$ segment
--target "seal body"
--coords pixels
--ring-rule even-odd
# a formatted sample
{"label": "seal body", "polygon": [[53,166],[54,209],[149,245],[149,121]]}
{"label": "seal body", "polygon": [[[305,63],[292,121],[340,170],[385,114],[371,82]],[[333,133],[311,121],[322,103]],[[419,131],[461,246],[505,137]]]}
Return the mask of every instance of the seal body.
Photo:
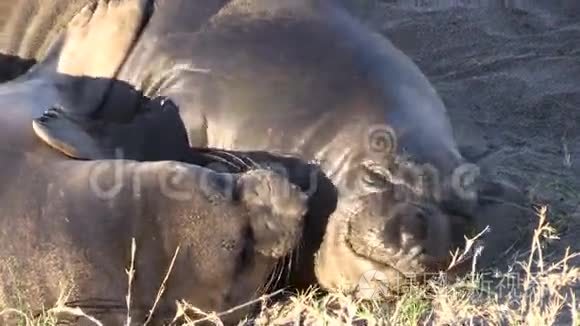
{"label": "seal body", "polygon": [[[137,249],[134,264],[137,276],[132,285],[133,304],[131,314],[135,320],[143,321],[153,302],[176,249],[180,248],[159,308],[159,317],[167,317],[171,311],[175,312],[175,301],[183,299],[199,308],[211,311],[223,311],[252,299],[267,289],[269,278],[279,261],[297,246],[302,230],[302,217],[306,210],[306,195],[282,177],[268,171],[254,169],[243,173],[221,173],[195,165],[170,161],[142,162],[119,160],[74,161],[66,158],[34,139],[32,130],[13,135],[3,135],[13,131],[9,126],[32,115],[28,110],[28,101],[16,101],[23,97],[18,94],[14,100],[5,95],[0,100],[15,112],[8,121],[2,121],[2,147],[4,153],[0,162],[3,184],[0,190],[0,205],[3,209],[0,239],[0,273],[2,280],[0,291],[0,308],[18,308],[23,302],[32,309],[52,308],[61,299],[67,304],[81,307],[98,318],[116,323],[127,315],[123,310],[127,287],[125,269],[131,262],[130,240],[136,239]],[[240,315],[234,315],[226,318],[238,319]]]}
{"label": "seal body", "polygon": [[[477,191],[473,183],[457,182],[467,162],[457,148],[444,104],[427,79],[412,61],[382,36],[369,30],[346,12],[336,1],[294,0],[271,1],[261,0],[233,0],[213,11],[203,23],[187,20],[191,6],[207,7],[220,1],[160,1],[119,74],[119,78],[141,90],[148,96],[166,95],[177,104],[192,146],[241,150],[259,150],[293,155],[307,162],[316,162],[338,190],[338,206],[329,220],[322,245],[305,250],[304,256],[324,255],[342,257],[334,248],[341,248],[364,261],[381,261],[376,268],[397,271],[396,275],[408,275],[439,269],[455,244],[454,240],[463,241],[464,226],[472,211]],[[364,224],[373,228],[364,239],[369,247],[383,246],[383,258],[376,260],[371,251],[349,247],[344,228],[363,229]],[[353,270],[346,275],[333,270],[329,273],[318,273],[317,281],[333,290],[335,282],[321,279],[325,274],[349,279],[348,289],[352,289],[368,266],[351,259]],[[401,204],[404,208],[397,213],[385,206],[369,205],[369,196],[386,203]],[[387,252],[405,263],[386,263]],[[332,230],[341,237],[332,241],[329,235]],[[117,114],[131,116],[135,113],[127,111]],[[336,266],[344,266],[350,260],[346,259]]]}
{"label": "seal body", "polygon": [[140,37],[135,50],[124,65],[118,77],[143,90],[146,96],[164,95],[176,102],[188,129],[191,145],[244,150],[273,150],[298,154],[306,159],[318,160],[329,174],[339,173],[330,161],[338,157],[332,145],[334,141],[349,149],[355,142],[364,152],[370,125],[385,125],[395,129],[398,143],[391,155],[398,155],[404,147],[415,160],[435,163],[441,168],[461,160],[443,104],[426,78],[410,60],[386,39],[366,29],[331,1],[239,1],[230,1],[200,27],[196,20],[188,25],[189,3],[185,1],[161,2]]}
{"label": "seal body", "polygon": [[[64,161],[21,164],[13,177],[10,187],[4,187],[1,197],[3,210],[0,261],[0,272],[3,280],[0,295],[0,307],[18,307],[19,300],[36,309],[53,307],[62,294],[67,297],[63,301],[97,314],[114,313],[124,316],[124,297],[128,292],[125,268],[131,264],[131,238],[135,239],[137,247],[134,263],[136,274],[132,287],[134,318],[141,321],[152,306],[175,251],[179,248],[160,307],[160,315],[167,317],[168,311],[174,311],[176,300],[185,300],[199,308],[210,311],[223,311],[252,299],[262,292],[277,261],[293,248],[301,230],[301,217],[305,209],[302,196],[292,192],[283,205],[278,201],[275,208],[267,201],[276,194],[260,192],[260,184],[270,182],[278,191],[291,190],[280,187],[280,180],[266,172],[255,171],[240,175],[221,175],[203,168],[182,163],[170,162],[141,163],[123,160],[82,162]],[[274,229],[285,217],[291,217],[278,234]],[[280,221],[274,215],[285,216]],[[259,197],[260,204],[253,197]],[[261,227],[268,222],[268,228]]]}

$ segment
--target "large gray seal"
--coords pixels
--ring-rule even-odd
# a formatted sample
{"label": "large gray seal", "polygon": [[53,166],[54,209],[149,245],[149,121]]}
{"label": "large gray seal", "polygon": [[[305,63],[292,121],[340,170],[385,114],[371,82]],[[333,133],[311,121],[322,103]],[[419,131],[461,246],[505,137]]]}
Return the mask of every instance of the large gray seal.
{"label": "large gray seal", "polygon": [[[477,188],[469,183],[477,169],[466,161],[458,150],[444,104],[428,80],[415,64],[384,37],[368,29],[342,8],[339,2],[328,0],[237,0],[229,1],[178,0],[159,2],[117,78],[137,87],[147,96],[166,95],[176,103],[188,132],[190,146],[244,151],[257,150],[293,155],[305,161],[317,163],[338,189],[338,203],[326,226],[321,243],[312,240],[311,246],[303,248],[304,266],[315,272],[310,279],[329,289],[354,290],[364,274],[372,269],[391,276],[385,282],[397,285],[401,275],[408,276],[440,270],[447,260],[455,240],[463,242],[464,226],[476,201]],[[190,19],[199,7],[206,17]],[[128,111],[115,113],[120,117],[135,115]],[[385,204],[399,202],[396,209]]]}

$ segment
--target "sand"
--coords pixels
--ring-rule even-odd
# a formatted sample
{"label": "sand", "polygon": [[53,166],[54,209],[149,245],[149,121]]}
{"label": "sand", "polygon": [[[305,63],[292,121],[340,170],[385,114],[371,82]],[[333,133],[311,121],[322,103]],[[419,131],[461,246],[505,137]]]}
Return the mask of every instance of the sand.
{"label": "sand", "polygon": [[[548,205],[552,223],[557,225],[562,239],[557,246],[580,250],[580,121],[580,1],[548,1],[544,0],[526,1],[454,1],[418,0],[392,1],[368,2],[359,13],[371,27],[383,33],[397,46],[413,59],[432,82],[447,106],[457,140],[466,156],[479,164],[491,173],[520,187],[532,203]],[[500,230],[503,238],[517,236],[513,230]]]}

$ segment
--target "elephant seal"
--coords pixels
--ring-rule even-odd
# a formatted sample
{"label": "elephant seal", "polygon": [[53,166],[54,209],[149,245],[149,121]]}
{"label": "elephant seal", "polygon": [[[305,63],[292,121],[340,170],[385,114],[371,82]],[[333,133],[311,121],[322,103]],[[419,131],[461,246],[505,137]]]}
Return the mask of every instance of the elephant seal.
{"label": "elephant seal", "polygon": [[[313,272],[305,283],[317,282],[327,289],[351,290],[355,290],[361,277],[371,269],[393,276],[384,282],[396,286],[404,278],[439,270],[449,258],[449,251],[463,241],[466,228],[477,202],[476,167],[468,163],[458,150],[444,104],[432,86],[415,64],[384,37],[368,29],[343,9],[339,2],[330,0],[234,0],[230,1],[177,0],[159,1],[116,77],[134,86],[149,97],[166,96],[176,102],[191,146],[240,151],[261,151],[295,156],[304,161],[316,163],[337,189],[338,196],[336,208],[329,218],[321,237],[302,247],[300,255],[306,259],[302,267]],[[111,121],[129,120],[138,114],[130,105],[124,110],[100,110],[100,118]],[[51,132],[50,123],[40,127],[48,140],[59,132]],[[118,98],[114,85],[107,98]],[[167,134],[173,129],[166,124]]]}
{"label": "elephant seal", "polygon": [[[224,174],[193,165],[171,161],[141,162],[118,160],[77,161],[59,159],[37,163],[13,161],[20,166],[9,187],[3,188],[0,200],[3,209],[0,260],[2,283],[0,290],[0,308],[19,307],[23,303],[36,309],[53,307],[63,294],[65,303],[82,309],[103,321],[126,316],[124,301],[127,290],[125,268],[131,261],[130,250],[131,238],[136,238],[137,250],[135,261],[136,278],[130,288],[133,297],[131,315],[135,321],[145,321],[176,248],[181,247],[159,307],[160,318],[175,312],[175,302],[180,299],[206,311],[224,311],[249,301],[264,293],[270,277],[278,262],[296,246],[302,229],[302,217],[306,209],[306,196],[284,179],[269,171],[255,170],[241,174]],[[227,316],[238,321],[241,315]]]}

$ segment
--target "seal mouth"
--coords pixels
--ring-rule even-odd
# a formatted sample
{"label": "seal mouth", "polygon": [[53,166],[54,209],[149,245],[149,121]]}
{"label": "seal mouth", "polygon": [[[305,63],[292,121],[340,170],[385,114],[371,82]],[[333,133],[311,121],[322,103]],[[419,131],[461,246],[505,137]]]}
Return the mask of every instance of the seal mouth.
{"label": "seal mouth", "polygon": [[[400,239],[392,236],[400,233],[398,228],[390,228],[389,221],[399,225],[397,220],[392,218],[393,214],[386,215],[366,214],[368,202],[360,200],[346,202],[339,200],[339,205],[329,221],[323,241],[319,250],[316,255],[315,271],[318,281],[324,288],[342,291],[357,291],[366,275],[381,275],[380,279],[375,279],[387,290],[399,293],[400,287],[414,280],[421,282],[446,271],[451,257],[447,252],[434,255],[432,249],[423,242],[418,242],[411,239],[409,243],[397,244]],[[429,244],[435,244],[442,248],[435,239],[431,239]],[[407,205],[408,211],[413,211],[414,205]],[[385,234],[387,228],[393,232]],[[415,242],[424,246],[414,246]],[[397,240],[391,245],[391,239]]]}
{"label": "seal mouth", "polygon": [[[396,252],[382,245],[374,246],[367,248],[352,242],[352,227],[349,222],[348,233],[345,238],[345,247],[354,255],[362,259],[368,260],[374,264],[385,266],[385,268],[390,268],[407,277],[412,277],[438,271],[444,271],[450,261],[450,258],[437,258],[427,254],[424,248],[415,247],[405,253],[402,249]],[[398,262],[396,258],[401,259]]]}
{"label": "seal mouth", "polygon": [[[351,241],[351,227],[349,222],[348,234],[345,238],[345,247],[354,255],[359,258],[367,260],[377,265],[382,265],[386,268],[390,268],[394,270],[400,274],[408,277],[410,273],[405,273],[404,271],[400,270],[393,264],[392,260],[387,259],[375,258],[367,252],[359,249],[358,250],[359,246],[354,245]],[[421,254],[419,253],[417,256]]]}

